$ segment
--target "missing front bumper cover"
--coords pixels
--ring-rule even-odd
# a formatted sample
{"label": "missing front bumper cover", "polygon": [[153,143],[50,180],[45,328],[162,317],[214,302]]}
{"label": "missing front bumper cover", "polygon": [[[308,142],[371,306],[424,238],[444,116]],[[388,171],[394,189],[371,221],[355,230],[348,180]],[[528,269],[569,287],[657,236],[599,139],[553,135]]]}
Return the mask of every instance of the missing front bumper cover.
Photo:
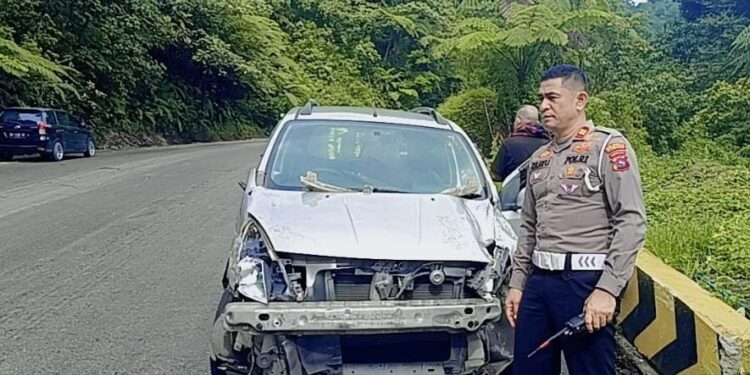
{"label": "missing front bumper cover", "polygon": [[328,333],[367,334],[383,332],[404,332],[420,330],[476,331],[487,322],[497,319],[501,312],[501,304],[498,298],[489,302],[482,299],[462,299],[460,300],[368,301],[354,302],[349,301],[307,302],[283,302],[266,304],[242,302],[228,304],[222,316],[224,327],[230,331],[243,331],[252,333],[279,334],[287,333],[324,334]]}

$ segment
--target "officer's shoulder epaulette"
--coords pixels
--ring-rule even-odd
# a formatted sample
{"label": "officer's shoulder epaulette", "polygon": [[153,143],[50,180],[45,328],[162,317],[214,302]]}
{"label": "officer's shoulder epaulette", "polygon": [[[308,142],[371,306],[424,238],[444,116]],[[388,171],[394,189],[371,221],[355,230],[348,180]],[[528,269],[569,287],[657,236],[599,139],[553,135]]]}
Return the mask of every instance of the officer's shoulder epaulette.
{"label": "officer's shoulder epaulette", "polygon": [[594,132],[598,132],[613,136],[614,137],[618,136],[622,137],[623,135],[621,132],[615,129],[606,127],[599,126],[595,126],[594,131]]}

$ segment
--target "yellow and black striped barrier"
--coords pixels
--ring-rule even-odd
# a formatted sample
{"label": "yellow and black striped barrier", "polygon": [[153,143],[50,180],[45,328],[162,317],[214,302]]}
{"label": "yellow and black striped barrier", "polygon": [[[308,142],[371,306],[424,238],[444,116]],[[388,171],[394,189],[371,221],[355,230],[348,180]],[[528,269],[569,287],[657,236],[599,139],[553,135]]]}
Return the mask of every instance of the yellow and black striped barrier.
{"label": "yellow and black striped barrier", "polygon": [[621,311],[618,319],[622,335],[642,353],[657,371],[664,375],[719,374],[750,374],[750,321],[726,304],[711,295],[687,277],[668,266],[651,253],[643,251],[638,255],[637,268],[623,295]]}

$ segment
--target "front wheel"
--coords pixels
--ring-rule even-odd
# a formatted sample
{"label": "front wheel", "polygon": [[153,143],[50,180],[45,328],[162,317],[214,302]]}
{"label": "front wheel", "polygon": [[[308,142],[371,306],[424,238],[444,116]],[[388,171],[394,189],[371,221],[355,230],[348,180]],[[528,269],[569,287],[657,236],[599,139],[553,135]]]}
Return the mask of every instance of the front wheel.
{"label": "front wheel", "polygon": [[52,152],[47,155],[46,156],[48,160],[55,161],[57,162],[63,160],[64,156],[64,149],[62,143],[59,141],[55,141],[52,148]]}
{"label": "front wheel", "polygon": [[[218,359],[209,358],[209,366],[211,375],[250,375],[253,368],[248,360],[250,352],[248,349],[241,352],[232,352],[232,361],[235,363],[227,363],[217,358]],[[226,305],[234,301],[232,293],[225,289],[218,304],[214,319],[214,323],[220,318]]]}
{"label": "front wheel", "polygon": [[2,152],[0,152],[0,161],[9,161],[13,159],[13,155],[8,152],[4,151]]}

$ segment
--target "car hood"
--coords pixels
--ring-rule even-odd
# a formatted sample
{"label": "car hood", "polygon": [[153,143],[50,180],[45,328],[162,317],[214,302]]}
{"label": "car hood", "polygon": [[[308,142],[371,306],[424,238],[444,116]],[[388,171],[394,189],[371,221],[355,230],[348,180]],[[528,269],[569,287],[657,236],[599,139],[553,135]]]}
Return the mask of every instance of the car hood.
{"label": "car hood", "polygon": [[487,202],[472,201],[446,195],[402,194],[380,193],[371,194],[357,193],[328,193],[272,190],[263,188],[255,188],[249,198],[247,210],[265,230],[274,249],[278,252],[342,258],[439,261],[467,261],[487,263],[492,259],[486,250],[485,230],[493,228],[490,214],[492,206]]}

